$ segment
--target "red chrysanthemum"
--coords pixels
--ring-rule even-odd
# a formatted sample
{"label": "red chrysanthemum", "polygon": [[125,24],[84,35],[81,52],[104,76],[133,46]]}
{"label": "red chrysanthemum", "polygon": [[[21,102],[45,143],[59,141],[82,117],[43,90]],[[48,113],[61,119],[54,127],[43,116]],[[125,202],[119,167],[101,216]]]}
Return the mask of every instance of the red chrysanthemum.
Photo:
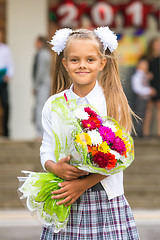
{"label": "red chrysanthemum", "polygon": [[98,164],[99,167],[104,168],[108,165],[109,161],[109,159],[107,155],[108,154],[106,154],[102,152],[99,152],[93,156],[93,161],[97,164]]}
{"label": "red chrysanthemum", "polygon": [[90,116],[97,117],[97,113],[90,108],[89,107],[85,107],[87,108],[84,108],[84,111],[88,113]]}
{"label": "red chrysanthemum", "polygon": [[91,116],[89,119],[89,120],[93,121],[96,125],[96,126],[98,129],[101,125],[101,121],[96,117]]}
{"label": "red chrysanthemum", "polygon": [[117,161],[115,158],[115,155],[114,155],[110,153],[107,154],[110,155],[109,158],[109,162],[107,166],[108,171],[109,170],[113,169],[116,165]]}
{"label": "red chrysanthemum", "polygon": [[93,156],[93,160],[97,165],[98,163],[98,166],[102,168],[106,168],[106,166],[108,170],[109,168],[109,170],[115,167],[117,160],[116,160],[114,155],[110,153],[107,153],[99,152]]}
{"label": "red chrysanthemum", "polygon": [[96,123],[92,120],[88,119],[89,120],[86,120],[85,119],[81,121],[82,125],[82,127],[88,129],[89,130],[93,130],[97,128],[97,127]]}

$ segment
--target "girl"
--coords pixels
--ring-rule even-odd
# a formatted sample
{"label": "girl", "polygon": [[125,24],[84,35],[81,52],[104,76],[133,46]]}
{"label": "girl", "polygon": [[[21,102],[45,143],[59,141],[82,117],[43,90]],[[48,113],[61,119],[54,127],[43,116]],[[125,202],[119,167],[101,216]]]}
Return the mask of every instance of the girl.
{"label": "girl", "polygon": [[152,86],[155,90],[157,94],[156,94],[148,101],[147,106],[144,122],[143,136],[148,137],[150,136],[150,128],[152,117],[153,109],[155,106],[157,130],[156,136],[160,137],[160,77],[160,38],[156,37],[150,41],[148,48],[148,53],[149,67],[149,71],[152,73],[153,77],[151,83],[151,88]]}
{"label": "girl", "polygon": [[55,234],[52,227],[44,227],[41,236],[41,240],[62,239],[68,240],[89,239],[99,240],[104,239],[108,240],[123,239],[131,239],[138,240],[139,238],[132,213],[124,194],[123,185],[123,171],[107,177],[99,174],[89,174],[68,164],[70,157],[68,156],[56,162],[52,142],[52,125],[54,121],[51,116],[52,100],[60,96],[65,96],[66,100],[76,99],[77,105],[86,104],[90,104],[96,108],[102,116],[108,115],[116,119],[128,131],[132,130],[131,112],[122,88],[117,65],[113,52],[117,47],[117,39],[115,34],[110,31],[108,27],[102,27],[93,31],[82,29],[73,31],[69,29],[62,29],[56,32],[51,43],[54,45],[53,50],[58,53],[55,63],[55,73],[53,81],[53,95],[46,101],[42,114],[42,122],[44,129],[43,141],[40,149],[41,155],[41,162],[44,169],[66,180],[66,181],[60,184],[61,189],[53,192],[52,198],[61,199],[58,204],[72,205],[69,219],[66,229]]}

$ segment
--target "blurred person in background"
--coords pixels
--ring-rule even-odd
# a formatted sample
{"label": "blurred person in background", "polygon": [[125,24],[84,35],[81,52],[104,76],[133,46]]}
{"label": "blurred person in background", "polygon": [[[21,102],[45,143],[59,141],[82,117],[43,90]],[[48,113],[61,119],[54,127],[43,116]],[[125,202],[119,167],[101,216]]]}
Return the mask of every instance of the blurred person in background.
{"label": "blurred person in background", "polygon": [[47,46],[47,42],[46,38],[42,36],[38,36],[35,42],[35,46],[37,51],[34,58],[33,71],[33,85],[34,85],[33,89],[33,93],[35,97],[34,119],[36,125],[37,135],[37,139],[41,139],[43,134],[42,126],[41,121],[41,114],[43,106],[45,102],[48,98],[50,94],[51,80],[51,55],[50,51]]}
{"label": "blurred person in background", "polygon": [[1,29],[0,31],[0,98],[3,110],[3,121],[2,119],[3,125],[3,136],[8,137],[9,137],[9,129],[8,125],[9,117],[9,97],[8,88],[8,84],[10,80],[13,76],[14,72],[14,67],[12,58],[10,50],[8,46],[8,45],[3,42],[3,35]]}
{"label": "blurred person in background", "polygon": [[146,108],[147,102],[150,98],[152,96],[154,97],[156,94],[156,90],[152,87],[150,87],[150,83],[149,83],[152,78],[152,74],[149,72],[148,71],[149,67],[149,63],[146,57],[144,56],[142,56],[139,60],[137,64],[136,71],[132,77],[131,79],[131,83],[132,89],[135,95],[134,108],[135,113],[139,116],[141,120],[137,121],[135,119],[135,124],[134,122],[136,132],[138,137],[143,137],[143,124]]}
{"label": "blurred person in background", "polygon": [[149,70],[153,75],[153,78],[151,82],[151,86],[157,91],[157,94],[150,99],[147,104],[147,107],[144,122],[143,135],[147,137],[150,136],[150,127],[152,118],[153,108],[154,106],[155,108],[156,113],[157,131],[157,136],[160,137],[160,38],[156,37],[157,38],[153,38],[149,44],[148,49]]}

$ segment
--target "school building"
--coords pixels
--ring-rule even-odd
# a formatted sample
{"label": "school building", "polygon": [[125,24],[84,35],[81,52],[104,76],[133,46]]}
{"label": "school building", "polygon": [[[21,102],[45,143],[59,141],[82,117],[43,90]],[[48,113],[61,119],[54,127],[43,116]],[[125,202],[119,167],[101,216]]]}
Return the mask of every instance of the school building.
{"label": "school building", "polygon": [[[120,37],[129,35],[132,36],[132,42],[137,37],[141,37],[147,41],[158,34],[158,24],[159,8],[157,0],[143,0],[143,7],[139,1],[122,0],[119,4],[119,0],[105,1],[86,0],[88,1],[74,0],[69,1],[51,0],[0,0],[0,29],[3,31],[6,41],[10,47],[13,57],[15,68],[14,78],[9,82],[10,104],[10,125],[11,139],[15,140],[28,139],[33,139],[35,136],[35,127],[32,121],[32,117],[34,102],[34,98],[32,92],[32,70],[33,58],[35,51],[34,43],[37,36],[40,35],[44,35],[51,38],[56,29],[62,26],[67,27],[67,24],[74,24],[70,27],[86,27],[101,24],[108,23],[115,32],[119,34]],[[142,21],[141,26],[142,24],[143,31],[139,32],[137,27],[132,25],[137,21]],[[129,66],[124,65],[122,69],[125,70],[133,67],[131,58],[130,57],[131,65]],[[153,11],[155,8],[155,14],[150,14],[146,15],[146,11]],[[79,16],[84,10],[84,15],[80,20]],[[127,14],[131,12],[133,15],[131,19]],[[128,96],[130,96],[130,92],[127,92]],[[2,115],[2,110],[0,110],[0,115]],[[129,4],[134,3],[133,6]],[[137,9],[139,14],[137,16]],[[122,47],[122,53],[124,48]]]}

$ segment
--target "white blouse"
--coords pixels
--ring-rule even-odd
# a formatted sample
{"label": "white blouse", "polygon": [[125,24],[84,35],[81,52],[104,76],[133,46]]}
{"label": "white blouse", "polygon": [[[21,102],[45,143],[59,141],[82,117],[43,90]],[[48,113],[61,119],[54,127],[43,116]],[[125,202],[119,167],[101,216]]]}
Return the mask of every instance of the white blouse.
{"label": "white blouse", "polygon": [[0,43],[0,69],[6,68],[7,70],[7,71],[6,75],[10,78],[12,78],[14,74],[14,67],[12,58],[11,53],[9,48],[6,44]]}
{"label": "white blouse", "polygon": [[[54,154],[53,144],[52,125],[52,121],[54,121],[54,119],[52,119],[51,108],[51,101],[52,101],[57,97],[63,96],[65,92],[66,93],[68,100],[75,99],[76,99],[77,103],[77,105],[86,104],[84,103],[89,104],[95,107],[98,111],[101,116],[105,116],[107,115],[107,111],[105,97],[103,93],[103,91],[100,85],[99,85],[97,81],[96,84],[92,91],[87,95],[83,98],[82,98],[75,94],[72,90],[72,85],[71,88],[60,93],[54,95],[49,98],[46,102],[43,109],[42,114],[42,123],[44,131],[42,143],[40,150],[41,163],[44,169],[45,170],[46,170],[44,166],[46,161],[49,160],[56,162],[56,160]],[[102,180],[101,183],[103,186],[106,192],[109,199],[109,200],[121,195],[124,194],[123,181],[123,172],[121,172],[109,176]]]}
{"label": "white blouse", "polygon": [[149,86],[149,81],[145,73],[141,70],[137,70],[133,76],[132,75],[131,84],[132,88],[134,92],[138,95],[142,97],[149,97],[151,93],[151,90]]}

